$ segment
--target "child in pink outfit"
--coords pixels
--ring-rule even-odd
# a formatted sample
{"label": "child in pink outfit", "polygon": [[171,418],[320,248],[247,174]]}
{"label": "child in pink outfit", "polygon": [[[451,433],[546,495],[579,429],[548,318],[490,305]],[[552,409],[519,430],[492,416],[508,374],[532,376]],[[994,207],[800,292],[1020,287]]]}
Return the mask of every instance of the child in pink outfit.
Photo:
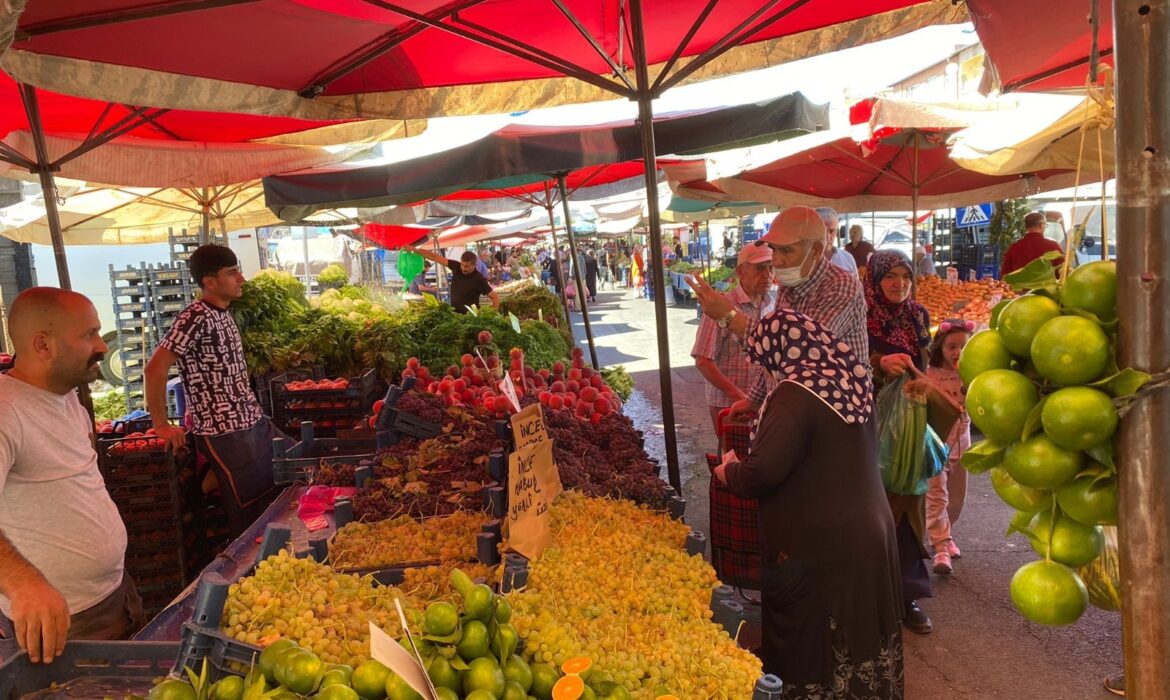
{"label": "child in pink outfit", "polygon": [[[949,452],[947,465],[939,475],[929,480],[926,502],[927,532],[934,549],[933,569],[936,574],[950,574],[953,570],[952,560],[962,555],[953,538],[951,528],[962,512],[967,490],[967,473],[959,460],[971,443],[969,416],[965,412],[947,437]],[[941,323],[932,342],[927,377],[940,389],[962,406],[964,402],[962,381],[957,370],[958,359],[964,346],[974,329],[972,321],[950,320]]]}

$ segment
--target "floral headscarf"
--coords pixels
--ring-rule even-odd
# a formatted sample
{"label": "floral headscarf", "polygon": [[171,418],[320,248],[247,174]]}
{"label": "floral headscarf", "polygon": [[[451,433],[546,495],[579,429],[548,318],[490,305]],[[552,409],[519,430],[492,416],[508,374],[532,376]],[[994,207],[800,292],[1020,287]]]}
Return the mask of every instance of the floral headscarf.
{"label": "floral headscarf", "polygon": [[846,343],[835,338],[820,324],[807,316],[787,310],[779,310],[762,318],[749,338],[748,354],[774,377],[778,383],[791,382],[801,386],[823,402],[845,422],[850,424],[866,422],[872,414],[872,388],[869,372]]}
{"label": "floral headscarf", "polygon": [[881,281],[886,274],[900,266],[907,267],[913,279],[914,267],[908,256],[898,251],[880,249],[871,256],[868,263],[869,275],[865,289],[867,305],[867,327],[871,348],[876,343],[894,346],[914,358],[918,362],[922,351],[931,342],[929,316],[925,308],[911,297],[899,303],[894,303],[887,299],[880,287]]}

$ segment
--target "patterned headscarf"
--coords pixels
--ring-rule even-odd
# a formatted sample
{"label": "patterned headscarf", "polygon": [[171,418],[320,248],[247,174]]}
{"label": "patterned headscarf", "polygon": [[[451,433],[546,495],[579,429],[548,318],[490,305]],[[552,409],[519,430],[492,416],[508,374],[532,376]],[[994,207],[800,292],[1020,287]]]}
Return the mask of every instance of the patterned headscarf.
{"label": "patterned headscarf", "polygon": [[894,303],[887,299],[880,287],[881,281],[886,274],[900,266],[906,267],[913,279],[914,267],[909,258],[901,252],[892,250],[879,250],[871,256],[868,263],[869,275],[865,289],[867,305],[867,328],[871,341],[877,340],[901,349],[918,363],[922,350],[931,342],[929,316],[925,308],[911,297],[899,303]]}
{"label": "patterned headscarf", "polygon": [[823,402],[846,423],[865,423],[872,414],[872,387],[869,373],[847,344],[835,338],[820,324],[807,316],[787,310],[779,310],[762,318],[749,338],[748,354],[780,383],[791,382],[801,386]]}

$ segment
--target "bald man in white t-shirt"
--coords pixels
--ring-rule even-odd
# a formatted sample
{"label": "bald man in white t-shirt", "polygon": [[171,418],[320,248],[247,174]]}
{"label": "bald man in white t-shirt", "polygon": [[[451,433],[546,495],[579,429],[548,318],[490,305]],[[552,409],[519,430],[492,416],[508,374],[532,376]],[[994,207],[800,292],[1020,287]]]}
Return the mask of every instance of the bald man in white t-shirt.
{"label": "bald man in white t-shirt", "polygon": [[106,349],[96,311],[86,296],[54,288],[40,287],[26,290],[13,301],[8,325],[16,352],[15,366],[0,378],[0,630],[13,635],[33,662],[49,662],[63,651],[66,638],[113,639],[128,637],[143,624],[141,602],[131,579],[123,573],[127,536],[124,524],[104,485],[94,449],[91,418],[79,402],[75,389],[96,379]]}

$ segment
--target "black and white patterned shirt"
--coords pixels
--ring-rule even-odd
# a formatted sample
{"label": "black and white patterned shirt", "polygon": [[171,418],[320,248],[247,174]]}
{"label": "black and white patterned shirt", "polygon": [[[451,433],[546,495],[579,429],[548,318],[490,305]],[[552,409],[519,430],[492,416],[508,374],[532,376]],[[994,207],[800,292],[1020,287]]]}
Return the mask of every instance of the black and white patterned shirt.
{"label": "black and white patterned shirt", "polygon": [[194,424],[194,434],[216,436],[252,428],[264,415],[250,387],[240,333],[229,311],[199,300],[184,309],[160,345],[178,355],[178,364],[188,405]]}

